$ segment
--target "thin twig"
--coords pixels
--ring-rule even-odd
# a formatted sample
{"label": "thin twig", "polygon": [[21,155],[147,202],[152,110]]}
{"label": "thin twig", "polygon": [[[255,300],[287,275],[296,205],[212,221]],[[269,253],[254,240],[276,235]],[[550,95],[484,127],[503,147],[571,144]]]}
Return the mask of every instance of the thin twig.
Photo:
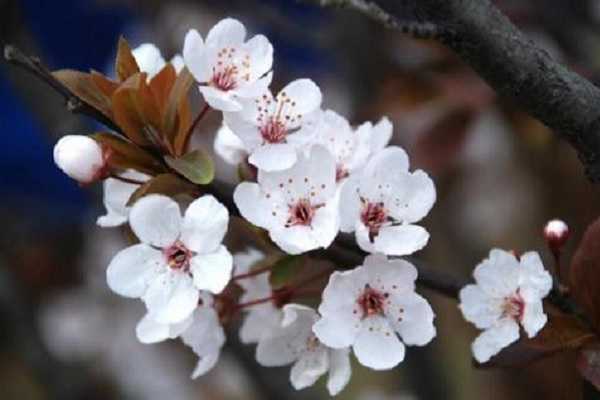
{"label": "thin twig", "polygon": [[128,178],[115,174],[111,174],[110,177],[111,178],[127,183],[131,184],[142,185],[147,183],[139,180]]}

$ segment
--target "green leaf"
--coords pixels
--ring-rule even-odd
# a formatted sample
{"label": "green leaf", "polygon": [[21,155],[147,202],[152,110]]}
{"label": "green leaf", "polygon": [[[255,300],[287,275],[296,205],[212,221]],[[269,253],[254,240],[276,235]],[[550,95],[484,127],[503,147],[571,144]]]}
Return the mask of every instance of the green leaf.
{"label": "green leaf", "polygon": [[188,194],[193,195],[196,189],[188,182],[173,174],[160,174],[139,187],[131,196],[127,203],[129,207],[142,197],[151,194],[162,194],[171,197],[183,194]]}
{"label": "green leaf", "polygon": [[304,256],[300,256],[286,255],[280,259],[274,264],[270,274],[270,282],[273,288],[274,289],[278,289],[289,283],[301,269],[304,263]]}
{"label": "green leaf", "polygon": [[169,156],[165,156],[165,162],[172,168],[191,182],[196,184],[203,185],[209,184],[214,178],[214,165],[211,157],[204,150],[195,150],[179,158],[174,158]]}

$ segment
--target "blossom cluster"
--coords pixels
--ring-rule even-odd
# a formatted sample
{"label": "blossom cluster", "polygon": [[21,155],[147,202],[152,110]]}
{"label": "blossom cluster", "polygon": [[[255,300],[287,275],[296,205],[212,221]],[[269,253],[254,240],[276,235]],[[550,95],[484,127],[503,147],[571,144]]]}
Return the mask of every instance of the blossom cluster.
{"label": "blossom cluster", "polygon": [[[247,222],[267,232],[280,254],[295,256],[330,247],[338,235],[354,233],[356,243],[367,255],[359,266],[338,265],[329,277],[317,310],[297,302],[291,289],[283,296],[269,282],[269,268],[260,267],[269,257],[254,248],[232,255],[224,244],[231,211],[209,193],[187,202],[157,192],[134,199],[136,190],[153,176],[135,169],[111,170],[105,161],[112,155],[89,136],[66,136],[56,145],[54,156],[59,167],[84,185],[104,178],[104,202],[108,213],[97,220],[98,225],[110,228],[128,223],[138,242],[116,254],[107,270],[108,287],[122,296],[141,299],[148,311],[137,326],[136,335],[143,344],[179,338],[200,358],[192,376],[202,375],[215,365],[225,341],[223,322],[242,309],[245,315],[239,334],[242,343],[255,343],[257,363],[266,366],[292,365],[290,379],[296,390],[312,385],[327,372],[327,388],[332,396],[340,392],[351,378],[350,353],[364,366],[377,370],[392,369],[404,360],[406,346],[425,346],[435,337],[434,312],[426,299],[416,293],[417,269],[403,257],[423,249],[429,241],[429,232],[418,224],[430,211],[436,200],[435,184],[422,170],[410,171],[408,154],[400,147],[389,145],[393,127],[387,118],[354,126],[333,110],[323,110],[321,88],[310,79],[294,79],[275,94],[270,89],[273,73],[273,46],[263,34],[247,38],[246,29],[239,21],[227,18],[216,24],[204,38],[194,29],[186,34],[182,55],[167,62],[153,44],[144,44],[131,52],[139,68],[150,82],[170,64],[178,75],[188,70],[208,108],[221,112],[224,120],[214,142],[214,151],[228,163],[248,165],[256,175],[239,183],[231,196],[238,211]],[[461,293],[461,309],[467,319],[486,331],[473,344],[475,357],[482,363],[519,336],[519,322],[531,337],[546,323],[541,300],[549,291],[548,276],[535,253],[526,253],[519,261],[510,254],[496,250],[475,270],[476,285],[468,285]],[[243,292],[231,307],[233,287]]]}

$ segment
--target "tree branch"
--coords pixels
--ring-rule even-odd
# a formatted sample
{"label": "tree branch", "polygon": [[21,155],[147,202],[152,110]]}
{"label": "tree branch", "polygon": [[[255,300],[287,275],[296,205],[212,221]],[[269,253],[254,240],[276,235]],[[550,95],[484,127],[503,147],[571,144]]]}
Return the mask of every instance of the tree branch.
{"label": "tree branch", "polygon": [[[451,48],[501,95],[512,100],[523,110],[539,120],[556,132],[559,137],[568,141],[577,152],[589,179],[594,182],[600,182],[600,89],[584,78],[557,62],[545,50],[528,38],[489,0],[419,0],[411,3],[421,19],[435,27],[435,33],[430,36]],[[397,20],[374,3],[363,0],[306,0],[318,3],[323,6],[341,6],[351,8],[365,14],[386,27],[404,32],[402,23],[393,23]]]}

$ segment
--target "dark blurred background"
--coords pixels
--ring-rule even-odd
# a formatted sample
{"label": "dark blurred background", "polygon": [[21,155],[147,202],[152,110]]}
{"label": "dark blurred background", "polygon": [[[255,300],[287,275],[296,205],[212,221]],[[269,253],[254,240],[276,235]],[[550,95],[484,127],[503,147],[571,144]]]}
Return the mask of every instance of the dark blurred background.
{"label": "dark blurred background", "polygon": [[[192,27],[204,34],[215,22],[229,15],[241,19],[252,33],[265,33],[275,46],[275,90],[294,78],[311,77],[323,88],[325,107],[333,108],[356,123],[388,115],[396,125],[393,142],[406,148],[415,167],[426,169],[436,180],[439,201],[425,222],[432,236],[429,246],[418,255],[436,267],[466,277],[492,247],[539,251],[549,265],[551,260],[540,233],[546,221],[557,216],[568,222],[573,233],[567,252],[570,256],[585,227],[600,214],[600,190],[587,182],[574,152],[544,127],[497,96],[450,52],[435,43],[411,40],[386,30],[354,12],[325,10],[290,0],[0,0],[0,43],[14,43],[30,54],[38,55],[52,68],[94,69],[110,73],[118,37],[122,34],[135,46],[146,41],[157,43],[166,59],[181,51],[185,32]],[[252,348],[238,345],[234,332],[217,368],[195,382],[188,378],[195,361],[192,353],[177,342],[146,346],[136,343],[134,326],[143,313],[142,303],[117,297],[106,287],[104,271],[113,254],[126,245],[121,231],[98,229],[94,219],[103,212],[100,185],[82,189],[60,172],[52,163],[52,147],[57,138],[68,133],[88,133],[101,128],[89,120],[70,115],[57,94],[23,71],[0,62],[0,222],[0,400],[27,399],[317,399],[327,397],[322,382],[308,390],[294,393],[288,383],[289,368],[263,369],[252,360]],[[426,348],[409,348],[405,362],[391,372],[373,372],[355,364],[351,383],[338,398],[367,400],[432,399],[573,399],[579,395],[582,387],[572,367],[572,354],[557,356],[519,370],[479,370],[472,368],[469,346],[477,331],[463,321],[454,302],[425,291],[437,313],[438,337]],[[497,4],[523,29],[558,58],[593,81],[600,81],[600,3],[596,0],[496,0]],[[209,147],[219,122],[214,114],[198,141]],[[380,4],[403,18],[403,7],[391,0]],[[225,180],[235,175],[222,164],[218,174]]]}

